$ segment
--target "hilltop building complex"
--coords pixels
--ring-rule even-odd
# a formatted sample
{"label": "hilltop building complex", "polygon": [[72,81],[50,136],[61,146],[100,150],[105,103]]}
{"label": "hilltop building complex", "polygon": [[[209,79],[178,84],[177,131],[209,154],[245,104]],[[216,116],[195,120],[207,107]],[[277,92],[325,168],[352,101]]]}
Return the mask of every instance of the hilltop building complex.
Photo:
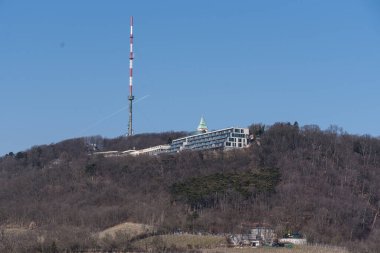
{"label": "hilltop building complex", "polygon": [[96,152],[93,154],[108,156],[106,157],[113,156],[134,155],[134,156],[143,154],[156,155],[167,153],[172,154],[187,150],[207,150],[218,149],[227,150],[247,147],[249,143],[249,129],[247,128],[232,127],[216,130],[209,131],[205,121],[202,116],[196,132],[191,135],[184,137],[172,140],[171,144],[155,146],[139,150],[114,151]]}
{"label": "hilltop building complex", "polygon": [[248,128],[241,128],[232,127],[224,129],[201,133],[173,140],[167,152],[170,153],[174,153],[179,152],[185,150],[195,150],[218,149],[222,149],[243,148],[247,146],[248,142],[248,138],[249,132]]}

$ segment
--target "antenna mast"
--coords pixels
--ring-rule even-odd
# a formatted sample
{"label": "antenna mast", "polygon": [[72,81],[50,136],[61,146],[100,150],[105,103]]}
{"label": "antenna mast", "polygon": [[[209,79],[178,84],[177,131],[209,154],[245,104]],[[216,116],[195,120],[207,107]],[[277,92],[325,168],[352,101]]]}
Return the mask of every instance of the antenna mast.
{"label": "antenna mast", "polygon": [[132,104],[134,99],[133,92],[133,61],[134,57],[133,50],[133,16],[131,16],[130,19],[130,49],[129,64],[130,68],[129,85],[129,98],[128,96],[129,104],[129,114],[128,131],[127,136],[131,136],[133,135],[132,120]]}

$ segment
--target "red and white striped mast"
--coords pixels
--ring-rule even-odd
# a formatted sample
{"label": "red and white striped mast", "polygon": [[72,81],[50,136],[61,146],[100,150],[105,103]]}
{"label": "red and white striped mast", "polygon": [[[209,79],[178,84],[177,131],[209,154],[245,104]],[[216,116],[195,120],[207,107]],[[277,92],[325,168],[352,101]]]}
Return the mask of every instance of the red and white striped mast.
{"label": "red and white striped mast", "polygon": [[129,104],[129,114],[128,131],[127,136],[131,136],[133,135],[132,120],[132,104],[134,99],[133,92],[133,61],[134,57],[133,50],[133,16],[131,16],[130,19],[130,49],[129,64],[130,68],[129,83],[129,98],[128,96]]}

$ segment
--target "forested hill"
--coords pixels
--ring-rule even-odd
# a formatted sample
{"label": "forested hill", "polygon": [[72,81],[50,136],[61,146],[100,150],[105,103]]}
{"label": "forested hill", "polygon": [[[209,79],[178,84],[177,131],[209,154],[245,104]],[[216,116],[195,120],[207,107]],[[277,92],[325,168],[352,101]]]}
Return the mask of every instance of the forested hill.
{"label": "forested hill", "polygon": [[[106,139],[97,137],[68,140],[60,143],[35,147],[24,152],[12,153],[0,158],[0,227],[13,226],[26,227],[32,223],[39,234],[44,233],[47,242],[54,240],[60,248],[69,248],[75,245],[82,248],[92,247],[97,243],[89,239],[92,233],[125,221],[138,222],[157,226],[160,231],[201,231],[215,233],[223,232],[228,233],[241,232],[242,224],[261,223],[269,224],[280,234],[289,231],[300,231],[312,242],[349,246],[355,252],[377,252],[380,247],[380,223],[379,219],[380,199],[380,140],[367,136],[350,135],[333,128],[323,131],[316,126],[300,127],[296,124],[278,123],[272,126],[252,125],[249,129],[256,139],[252,146],[243,150],[227,151],[184,152],[174,155],[105,158],[88,154],[94,142],[100,150],[116,150],[137,149],[166,143],[185,134],[172,132]],[[34,240],[21,233],[17,243],[26,247],[33,247]]]}

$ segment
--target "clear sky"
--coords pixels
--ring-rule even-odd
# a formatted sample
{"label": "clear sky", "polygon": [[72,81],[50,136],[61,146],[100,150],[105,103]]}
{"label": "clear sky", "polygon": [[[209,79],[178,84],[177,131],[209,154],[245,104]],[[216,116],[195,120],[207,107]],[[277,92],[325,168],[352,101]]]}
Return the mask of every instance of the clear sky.
{"label": "clear sky", "polygon": [[34,145],[54,143],[69,138],[94,135],[116,137],[126,133],[128,121],[129,27],[129,16],[134,15],[134,93],[136,97],[134,109],[134,133],[194,130],[203,114],[210,129],[237,126],[245,127],[253,123],[297,122],[301,125],[318,124],[323,130],[334,124],[353,134],[380,136],[380,0],[261,0],[224,1],[220,0],[163,1],[95,0],[0,0],[0,155],[27,149]]}

